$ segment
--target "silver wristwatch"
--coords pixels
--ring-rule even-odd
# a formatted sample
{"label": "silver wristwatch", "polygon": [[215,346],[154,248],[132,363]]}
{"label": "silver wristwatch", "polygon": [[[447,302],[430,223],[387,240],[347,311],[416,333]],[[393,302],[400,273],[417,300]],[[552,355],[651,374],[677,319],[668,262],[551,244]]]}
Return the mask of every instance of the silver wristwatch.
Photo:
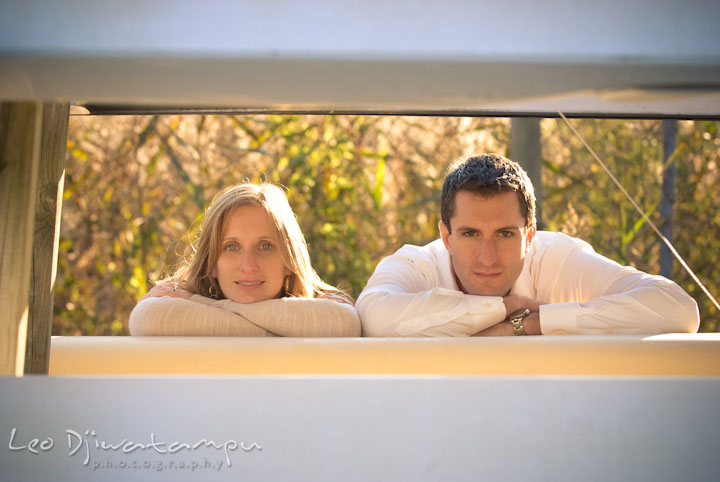
{"label": "silver wristwatch", "polygon": [[523,321],[527,316],[531,313],[529,309],[525,308],[526,309],[521,309],[514,312],[509,315],[508,320],[511,324],[513,328],[514,335],[527,335],[524,328]]}

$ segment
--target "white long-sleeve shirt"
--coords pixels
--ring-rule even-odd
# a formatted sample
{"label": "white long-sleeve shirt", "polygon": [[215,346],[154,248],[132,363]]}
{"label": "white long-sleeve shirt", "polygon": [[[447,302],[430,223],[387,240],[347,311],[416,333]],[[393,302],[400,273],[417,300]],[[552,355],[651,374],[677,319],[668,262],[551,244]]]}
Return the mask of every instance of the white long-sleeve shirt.
{"label": "white long-sleeve shirt", "polygon": [[[696,301],[674,282],[621,265],[596,253],[586,242],[559,233],[537,232],[520,275],[508,294],[528,297],[540,302],[540,325],[542,334],[647,334],[677,332],[696,332],[699,326],[699,315]],[[423,247],[406,245],[380,262],[356,303],[365,336],[469,336],[504,320],[507,314],[502,297],[468,295],[460,291],[452,271],[449,253],[439,239]]]}

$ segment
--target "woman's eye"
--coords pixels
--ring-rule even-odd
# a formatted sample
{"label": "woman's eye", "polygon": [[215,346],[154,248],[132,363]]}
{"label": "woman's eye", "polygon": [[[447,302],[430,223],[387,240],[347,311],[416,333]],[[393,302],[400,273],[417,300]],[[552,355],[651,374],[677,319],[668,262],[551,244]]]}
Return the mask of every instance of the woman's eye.
{"label": "woman's eye", "polygon": [[237,245],[233,243],[232,243],[225,245],[223,249],[226,251],[236,251],[237,249]]}
{"label": "woman's eye", "polygon": [[260,250],[266,251],[264,250],[269,250],[272,248],[272,244],[268,243],[262,243],[260,246]]}

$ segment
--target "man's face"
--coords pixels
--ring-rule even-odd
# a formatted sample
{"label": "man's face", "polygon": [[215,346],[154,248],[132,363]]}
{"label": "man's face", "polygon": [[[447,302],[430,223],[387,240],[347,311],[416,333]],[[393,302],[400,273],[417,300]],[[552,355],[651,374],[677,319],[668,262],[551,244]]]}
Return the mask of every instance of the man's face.
{"label": "man's face", "polygon": [[504,192],[496,195],[484,196],[461,190],[455,197],[455,212],[450,221],[452,233],[448,232],[448,228],[441,220],[440,225],[441,237],[450,254],[453,269],[460,289],[467,294],[491,296],[503,296],[507,294],[522,271],[525,256],[530,248],[535,232],[535,227],[525,228],[525,219],[521,213],[519,200],[515,192]]}

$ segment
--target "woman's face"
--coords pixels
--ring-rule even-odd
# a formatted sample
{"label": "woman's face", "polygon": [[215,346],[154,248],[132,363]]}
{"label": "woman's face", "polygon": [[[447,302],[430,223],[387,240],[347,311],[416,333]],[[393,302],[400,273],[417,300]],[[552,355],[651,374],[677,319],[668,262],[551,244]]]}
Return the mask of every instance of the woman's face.
{"label": "woman's face", "polygon": [[244,206],[234,209],[228,217],[220,243],[220,253],[213,274],[218,280],[221,290],[228,299],[241,303],[251,303],[281,297],[284,279],[290,272],[285,266],[281,252],[282,246],[271,220],[264,208],[260,206]]}

